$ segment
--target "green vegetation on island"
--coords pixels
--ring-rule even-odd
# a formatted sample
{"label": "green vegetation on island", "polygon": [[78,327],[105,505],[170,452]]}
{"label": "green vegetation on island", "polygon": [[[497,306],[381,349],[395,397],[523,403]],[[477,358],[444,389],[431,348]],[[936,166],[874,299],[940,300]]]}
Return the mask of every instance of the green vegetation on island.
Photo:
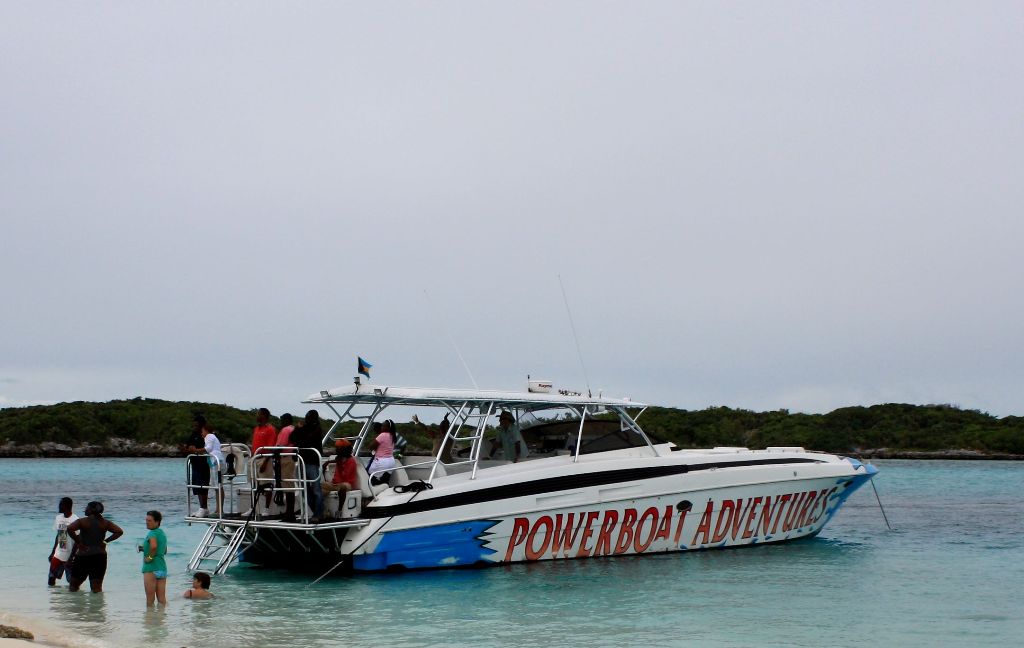
{"label": "green vegetation on island", "polygon": [[965,410],[949,405],[882,404],[868,407],[858,406],[840,408],[826,414],[790,413],[786,410],[759,412],[721,407],[690,411],[667,408],[651,408],[641,416],[639,423],[648,433],[686,448],[712,447],[718,445],[757,448],[772,446],[801,446],[808,449],[844,454],[876,454],[881,448],[893,453],[963,450],[1002,455],[1024,455],[1024,417],[1011,416],[1000,418],[975,410]]}
{"label": "green vegetation on island", "polygon": [[[845,407],[826,414],[789,413],[785,410],[762,412],[719,407],[691,411],[652,406],[638,420],[647,433],[685,448],[724,446],[766,447],[771,446],[802,446],[808,449],[845,454],[889,455],[912,452],[968,451],[982,455],[1024,455],[1024,417],[1011,416],[998,418],[982,412],[943,405],[886,404],[867,407]],[[204,414],[224,441],[249,442],[256,412],[226,405],[139,398],[100,403],[84,402],[0,409],[0,454],[7,456],[134,454],[167,455],[188,435],[194,413]],[[422,428],[401,423],[398,430],[410,440],[410,451],[425,452],[431,444]],[[340,431],[345,435],[355,434],[357,424],[349,422]],[[279,428],[281,422],[276,417],[270,422]],[[69,452],[84,447],[88,452]]]}

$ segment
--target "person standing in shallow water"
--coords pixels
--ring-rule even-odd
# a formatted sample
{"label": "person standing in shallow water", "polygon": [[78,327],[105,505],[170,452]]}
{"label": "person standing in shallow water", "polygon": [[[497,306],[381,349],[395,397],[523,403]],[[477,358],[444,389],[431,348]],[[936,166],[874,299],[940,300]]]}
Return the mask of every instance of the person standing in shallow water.
{"label": "person standing in shallow water", "polygon": [[153,510],[146,513],[146,527],[150,530],[138,550],[144,553],[142,568],[147,607],[153,607],[155,598],[161,605],[166,605],[166,595],[167,567],[165,559],[167,548],[167,540],[165,532],[161,529],[162,515],[159,511]]}
{"label": "person standing in shallow water", "polygon": [[[68,535],[67,530],[71,523],[77,520],[78,516],[73,513],[73,502],[71,498],[65,497],[60,500],[57,514],[54,524],[55,537],[53,547],[48,558],[50,566],[48,577],[48,585],[54,586],[58,580],[64,576],[68,561],[74,550],[74,543]],[[69,570],[67,574],[69,582],[71,575]]]}
{"label": "person standing in shallow water", "polygon": [[123,531],[119,526],[103,517],[104,507],[100,501],[90,501],[85,508],[85,517],[80,518],[67,527],[68,534],[77,546],[75,559],[70,580],[70,591],[78,591],[87,578],[93,593],[102,592],[102,586],[107,566],[106,544],[114,541],[123,535]]}

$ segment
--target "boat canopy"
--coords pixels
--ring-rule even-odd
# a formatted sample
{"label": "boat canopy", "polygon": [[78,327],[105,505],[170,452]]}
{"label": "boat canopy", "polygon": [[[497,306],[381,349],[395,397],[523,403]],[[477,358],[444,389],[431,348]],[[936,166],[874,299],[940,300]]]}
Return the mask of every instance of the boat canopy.
{"label": "boat canopy", "polygon": [[539,393],[508,391],[435,388],[416,388],[363,384],[354,384],[347,386],[324,390],[309,396],[303,403],[314,404],[342,403],[347,404],[377,404],[423,406],[439,406],[455,402],[474,405],[495,403],[499,406],[507,406],[526,411],[562,407],[646,408],[646,404],[635,402],[629,399],[613,399],[600,396],[596,397],[571,392],[551,393]]}
{"label": "boat canopy", "polygon": [[[323,390],[308,397],[303,403],[328,406],[339,418],[324,437],[324,444],[329,444],[344,421],[363,422],[358,434],[346,438],[352,442],[354,452],[357,456],[367,442],[372,422],[382,416],[384,411],[394,407],[431,407],[446,409],[453,416],[440,447],[453,447],[457,444],[468,444],[468,458],[445,465],[470,464],[474,479],[480,463],[482,446],[488,419],[503,410],[510,411],[518,423],[522,414],[535,415],[546,410],[567,409],[575,413],[580,421],[566,446],[574,461],[578,461],[581,450],[585,422],[596,415],[607,413],[616,415],[620,422],[619,429],[622,433],[635,434],[641,445],[647,446],[654,455],[658,454],[651,441],[635,421],[648,406],[628,399],[614,399],[566,391],[547,393],[470,389],[420,388],[364,384],[357,380],[352,385]],[[440,457],[432,457],[423,464],[431,464],[430,481],[435,476]],[[357,415],[354,409],[368,406],[372,411],[366,415]],[[641,410],[632,417],[626,410]]]}

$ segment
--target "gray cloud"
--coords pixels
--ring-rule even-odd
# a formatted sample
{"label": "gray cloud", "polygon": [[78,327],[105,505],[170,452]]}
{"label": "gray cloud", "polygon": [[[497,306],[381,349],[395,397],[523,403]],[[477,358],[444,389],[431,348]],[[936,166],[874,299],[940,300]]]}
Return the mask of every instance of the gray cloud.
{"label": "gray cloud", "polygon": [[1017,244],[1022,237],[1024,10],[1011,3],[976,6],[911,2],[846,5],[649,3],[642,7],[580,3],[240,7],[186,3],[141,7],[5,5],[0,12],[0,215],[7,244],[0,260],[7,295],[0,356],[11,399],[189,398],[294,409],[302,395],[350,380],[356,353],[376,362],[375,380],[396,384],[469,384],[447,335],[455,337],[481,386],[520,387],[529,372],[578,388],[583,382],[555,275],[564,278],[592,383],[609,393],[689,408],[714,404],[816,411],[858,402],[951,402],[1000,414],[1019,414],[1024,372]]}

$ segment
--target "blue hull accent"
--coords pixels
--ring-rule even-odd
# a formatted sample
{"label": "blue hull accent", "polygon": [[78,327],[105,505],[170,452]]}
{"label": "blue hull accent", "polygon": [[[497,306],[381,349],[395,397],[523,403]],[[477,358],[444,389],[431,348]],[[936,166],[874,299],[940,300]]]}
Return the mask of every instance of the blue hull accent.
{"label": "blue hull accent", "polygon": [[484,543],[480,538],[498,521],[470,521],[402,531],[386,532],[373,553],[354,557],[353,569],[357,571],[377,571],[397,567],[412,569],[465,566],[487,561],[496,551],[484,547]]}
{"label": "blue hull accent", "polygon": [[852,459],[846,459],[852,463],[856,462],[858,467],[862,466],[865,470],[865,474],[856,475],[854,477],[841,479],[837,481],[837,491],[835,496],[831,501],[826,513],[827,517],[825,523],[826,525],[843,505],[848,497],[870,480],[873,476],[879,472],[873,465],[861,464]]}

